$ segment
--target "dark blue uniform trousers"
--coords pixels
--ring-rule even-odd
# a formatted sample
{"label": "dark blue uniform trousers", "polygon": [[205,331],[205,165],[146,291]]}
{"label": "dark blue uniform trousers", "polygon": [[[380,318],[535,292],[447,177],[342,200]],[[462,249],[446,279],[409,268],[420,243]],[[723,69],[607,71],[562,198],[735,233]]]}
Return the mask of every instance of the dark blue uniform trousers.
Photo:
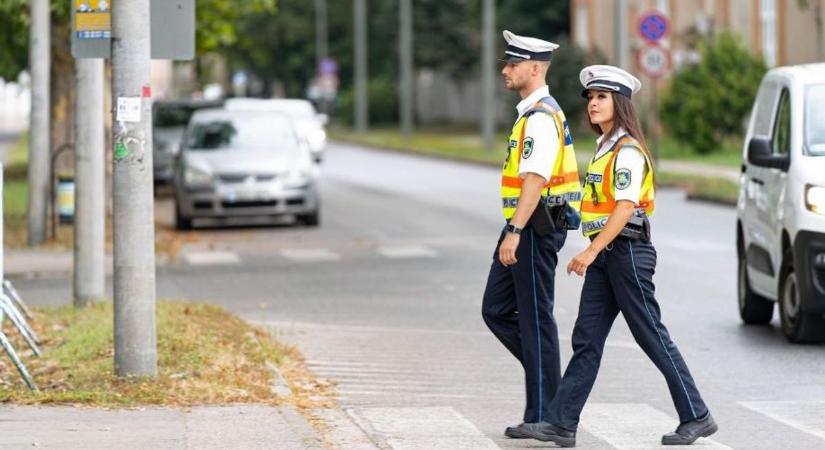
{"label": "dark blue uniform trousers", "polygon": [[622,313],[634,338],[641,348],[664,376],[681,423],[705,416],[708,411],[684,360],[661,320],[659,306],[654,297],[654,284],[652,279],[655,270],[657,255],[652,244],[637,240],[633,241],[618,237],[608,248],[601,252],[587,270],[572,340],[574,353],[567,367],[560,387],[550,407],[549,422],[571,431],[576,430],[582,410],[596,378],[608,333],[618,313]]}
{"label": "dark blue uniform trousers", "polygon": [[517,263],[506,268],[498,259],[498,250],[504,236],[503,232],[496,247],[483,299],[482,315],[490,330],[521,363],[525,371],[526,399],[524,422],[536,422],[545,420],[550,403],[557,390],[561,377],[557,323],[553,316],[555,271],[558,259],[557,254],[566,240],[566,231],[562,230],[543,236],[537,235],[528,224],[522,232],[519,245],[516,252]]}

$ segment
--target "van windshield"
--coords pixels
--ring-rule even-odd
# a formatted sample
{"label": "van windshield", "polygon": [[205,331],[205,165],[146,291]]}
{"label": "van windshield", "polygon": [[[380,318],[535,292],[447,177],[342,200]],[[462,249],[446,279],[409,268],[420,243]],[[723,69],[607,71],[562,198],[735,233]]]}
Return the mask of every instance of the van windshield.
{"label": "van windshield", "polygon": [[825,156],[825,84],[810,85],[806,90],[805,99],[806,104],[805,113],[805,143],[809,155],[814,156]]}

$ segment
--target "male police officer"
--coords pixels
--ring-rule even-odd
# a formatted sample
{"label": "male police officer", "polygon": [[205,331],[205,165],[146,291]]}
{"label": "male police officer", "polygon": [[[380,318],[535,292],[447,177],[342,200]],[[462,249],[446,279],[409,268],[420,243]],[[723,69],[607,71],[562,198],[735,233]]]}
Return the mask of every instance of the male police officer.
{"label": "male police officer", "polygon": [[[503,35],[507,43],[502,72],[507,88],[520,94],[522,101],[517,105],[518,117],[512,129],[501,179],[502,209],[506,224],[498,242],[483,298],[482,315],[490,330],[521,363],[525,371],[526,393],[526,407],[522,425],[506,428],[505,435],[512,438],[533,438],[561,381],[558,332],[553,315],[554,293],[554,279],[558,253],[566,240],[566,226],[564,220],[565,212],[579,209],[581,193],[572,141],[563,112],[549,92],[546,80],[552,54],[559,46],[553,43],[504,31]],[[546,220],[539,226],[541,214],[553,218],[548,229]]]}

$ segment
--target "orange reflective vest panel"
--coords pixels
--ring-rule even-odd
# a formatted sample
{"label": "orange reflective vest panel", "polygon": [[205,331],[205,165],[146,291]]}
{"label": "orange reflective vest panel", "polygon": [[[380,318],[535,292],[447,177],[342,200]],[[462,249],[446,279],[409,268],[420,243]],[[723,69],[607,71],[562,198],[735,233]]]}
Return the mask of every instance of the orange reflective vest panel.
{"label": "orange reflective vest panel", "polygon": [[587,237],[593,236],[601,231],[616,206],[614,179],[616,175],[615,160],[620,150],[624,147],[633,147],[641,151],[645,158],[647,167],[642,184],[640,200],[635,213],[639,215],[646,214],[649,218],[654,212],[654,205],[655,191],[653,179],[653,167],[647,153],[639,142],[629,136],[625,135],[618,140],[608,152],[598,158],[594,157],[589,164],[585,178],[583,197],[581,205],[582,233]]}
{"label": "orange reflective vest panel", "polygon": [[559,205],[566,201],[578,211],[582,195],[572,138],[564,115],[551,96],[534,105],[532,109],[519,118],[515,124],[508,140],[507,157],[502,168],[501,185],[502,209],[504,218],[509,220],[515,212],[521,192],[523,180],[519,175],[519,167],[525,143],[525,135],[527,120],[532,114],[549,114],[555,122],[558,135],[559,148],[550,177],[542,192],[542,201]]}

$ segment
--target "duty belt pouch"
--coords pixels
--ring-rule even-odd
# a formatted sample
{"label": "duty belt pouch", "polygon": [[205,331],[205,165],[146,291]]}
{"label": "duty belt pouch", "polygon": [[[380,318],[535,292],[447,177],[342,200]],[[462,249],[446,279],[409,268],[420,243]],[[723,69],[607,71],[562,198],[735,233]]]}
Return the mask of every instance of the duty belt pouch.
{"label": "duty belt pouch", "polygon": [[553,232],[556,230],[555,220],[553,216],[553,208],[548,205],[545,201],[540,200],[531,217],[529,222],[535,233],[541,236],[544,236]]}
{"label": "duty belt pouch", "polygon": [[641,240],[645,242],[650,242],[651,236],[649,219],[645,216],[638,216],[634,214],[619,234],[621,236],[631,240]]}

